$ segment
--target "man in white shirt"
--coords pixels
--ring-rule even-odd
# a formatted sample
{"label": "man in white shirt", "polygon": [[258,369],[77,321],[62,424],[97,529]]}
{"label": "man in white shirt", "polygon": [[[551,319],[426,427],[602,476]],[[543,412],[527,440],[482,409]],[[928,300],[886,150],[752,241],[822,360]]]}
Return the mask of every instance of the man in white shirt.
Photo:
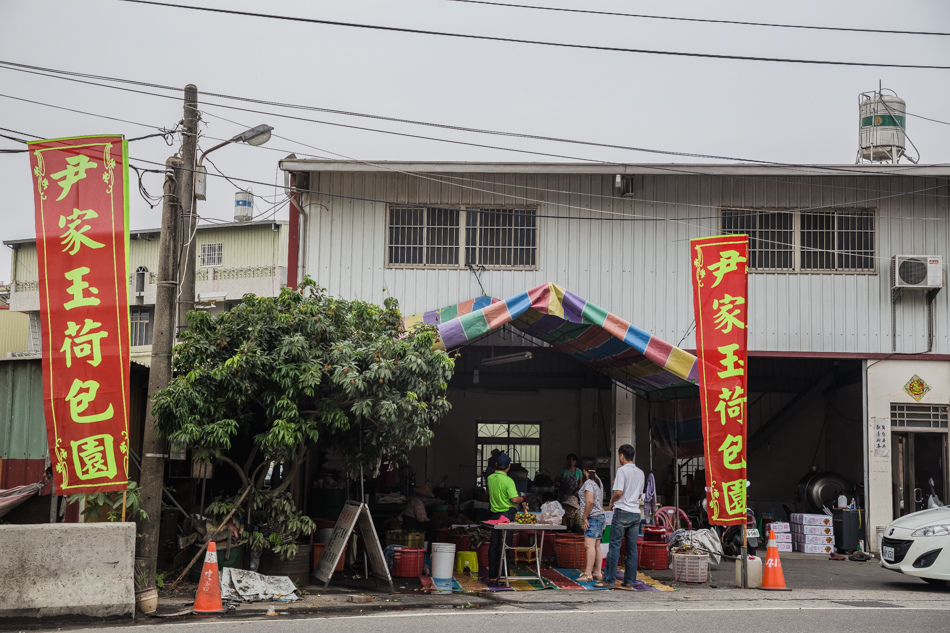
{"label": "man in white shirt", "polygon": [[645,480],[644,473],[633,462],[635,455],[635,448],[627,443],[617,449],[621,466],[618,470],[612,487],[613,493],[607,509],[613,510],[609,548],[606,563],[603,585],[611,589],[615,584],[621,544],[625,537],[627,554],[624,578],[619,588],[632,590],[637,576],[637,541],[641,519],[640,512],[640,502],[642,498]]}

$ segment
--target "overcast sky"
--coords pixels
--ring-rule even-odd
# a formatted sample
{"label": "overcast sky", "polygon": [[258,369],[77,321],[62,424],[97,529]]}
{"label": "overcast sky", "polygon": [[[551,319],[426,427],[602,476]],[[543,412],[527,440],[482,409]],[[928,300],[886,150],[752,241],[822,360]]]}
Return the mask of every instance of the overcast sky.
{"label": "overcast sky", "polygon": [[[276,136],[265,147],[228,146],[210,156],[217,168],[232,177],[268,183],[282,182],[276,162],[287,155],[368,160],[443,160],[550,161],[547,157],[331,126],[329,122],[595,160],[628,163],[711,162],[715,161],[483,135],[208,97],[212,93],[445,124],[743,159],[799,163],[852,164],[857,150],[858,94],[876,89],[879,80],[906,100],[908,113],[950,122],[950,70],[885,68],[730,60],[555,47],[393,32],[125,3],[117,0],[0,0],[0,61],[177,87],[193,82],[198,87],[204,149],[259,123],[274,125]],[[216,0],[179,0],[179,4],[382,26],[618,48],[758,57],[894,64],[950,66],[950,36],[877,34],[718,24],[532,10],[446,0]],[[154,94],[140,94],[0,68],[0,134],[51,138],[106,133],[136,137],[175,127],[182,117],[181,93],[98,80],[91,81]],[[873,29],[950,32],[950,1],[934,0],[898,4],[892,0],[767,2],[757,1],[496,0],[502,3],[707,19]],[[32,188],[27,154],[0,154],[0,240],[34,237]],[[910,116],[906,125],[924,164],[950,164],[950,126]],[[234,186],[219,178],[209,178],[208,200],[198,204],[202,217],[232,218]],[[154,169],[178,148],[179,136],[169,148],[160,137],[130,143],[133,164]],[[161,207],[151,209],[132,186],[131,228],[158,227]],[[258,213],[266,212],[283,194],[272,186],[253,185]],[[143,184],[152,195],[161,194],[161,175],[147,174]],[[0,280],[10,280],[10,249],[0,252]],[[17,142],[0,138],[0,149],[23,148]],[[221,105],[245,107],[263,114],[230,109]],[[274,217],[286,219],[286,205]],[[320,122],[291,120],[283,114]]]}

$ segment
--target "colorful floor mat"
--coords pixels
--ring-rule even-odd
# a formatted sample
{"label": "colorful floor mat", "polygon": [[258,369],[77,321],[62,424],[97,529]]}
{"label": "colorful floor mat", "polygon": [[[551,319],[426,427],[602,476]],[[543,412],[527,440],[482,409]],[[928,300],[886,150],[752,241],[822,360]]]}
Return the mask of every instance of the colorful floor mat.
{"label": "colorful floor mat", "polygon": [[[489,591],[529,591],[546,589],[559,590],[608,590],[594,586],[594,582],[577,582],[581,572],[575,569],[557,568],[541,565],[541,582],[534,578],[522,579],[512,579],[509,587],[489,587],[486,582],[487,576],[479,577],[473,574],[456,573],[453,579],[436,579],[426,576],[420,577],[423,589],[431,593],[465,593]],[[650,577],[640,571],[633,587],[634,591],[673,591],[673,588]],[[536,572],[533,566],[513,565],[510,570],[513,575],[532,575]],[[618,569],[618,577],[623,578],[622,569]]]}

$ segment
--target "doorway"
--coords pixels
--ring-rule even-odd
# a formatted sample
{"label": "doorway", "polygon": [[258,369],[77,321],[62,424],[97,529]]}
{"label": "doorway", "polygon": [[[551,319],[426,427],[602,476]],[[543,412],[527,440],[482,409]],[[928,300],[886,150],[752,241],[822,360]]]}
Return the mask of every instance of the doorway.
{"label": "doorway", "polygon": [[946,503],[947,463],[947,433],[902,431],[892,433],[894,488],[894,516],[898,517],[927,508],[929,496],[934,493],[940,501]]}

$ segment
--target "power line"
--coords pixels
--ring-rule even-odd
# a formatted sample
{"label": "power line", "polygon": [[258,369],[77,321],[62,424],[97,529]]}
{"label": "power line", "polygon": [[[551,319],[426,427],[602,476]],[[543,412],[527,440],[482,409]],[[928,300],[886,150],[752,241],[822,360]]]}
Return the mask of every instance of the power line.
{"label": "power line", "polygon": [[156,2],[152,0],[117,0],[121,2],[139,4],[259,18],[392,32],[417,35],[424,35],[498,42],[598,51],[730,60],[841,66],[943,70],[950,70],[950,66],[860,62],[748,56],[640,49],[564,43],[496,36],[478,35],[408,28],[335,21],[215,8],[190,6],[170,3]]}
{"label": "power line", "polygon": [[[586,146],[609,149],[666,155],[684,158],[695,158],[750,163],[789,169],[806,170],[811,173],[826,172],[866,175],[864,171],[852,168],[822,165],[808,165],[689,152],[682,152],[531,134],[475,128],[331,109],[263,100],[217,93],[208,92],[203,94],[214,97],[286,108],[322,112],[424,126],[463,132]],[[417,139],[481,148],[597,163],[610,164],[606,161],[586,158],[450,139],[315,119],[268,111],[217,103],[204,102],[204,105],[318,124]],[[0,60],[0,68],[134,93],[179,101],[180,97],[109,85],[75,78],[82,77],[131,84],[178,92],[180,88],[125,79],[32,66]],[[901,174],[900,167],[879,173]],[[678,171],[672,167],[666,171]],[[50,76],[44,72],[56,73]],[[61,78],[57,74],[68,75]]]}
{"label": "power line", "polygon": [[825,31],[907,35],[950,36],[950,32],[939,32],[861,28],[787,24],[777,23],[766,23],[743,21],[663,16],[582,9],[547,7],[532,5],[502,3],[483,0],[445,0],[450,2],[522,9],[572,13],[671,21],[763,27],[820,30]]}

